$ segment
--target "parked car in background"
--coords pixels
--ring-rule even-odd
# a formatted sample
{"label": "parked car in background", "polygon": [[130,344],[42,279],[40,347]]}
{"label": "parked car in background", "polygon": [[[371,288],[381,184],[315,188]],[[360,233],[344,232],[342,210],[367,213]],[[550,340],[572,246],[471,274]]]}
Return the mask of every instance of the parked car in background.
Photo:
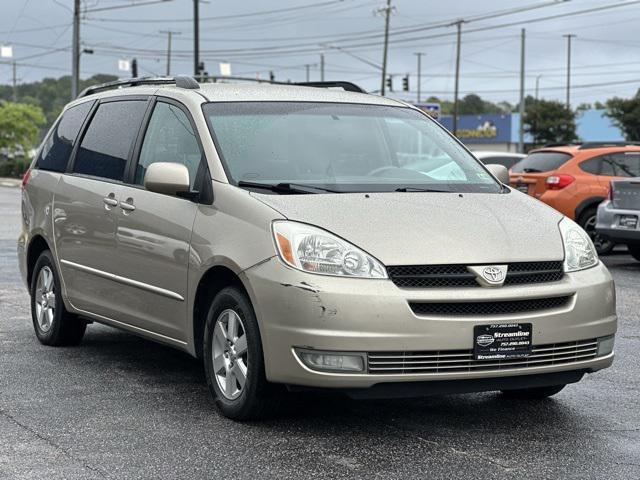
{"label": "parked car in background", "polygon": [[631,179],[617,180],[610,181],[610,189],[609,198],[601,203],[598,208],[596,231],[600,236],[616,243],[623,243],[627,245],[629,252],[636,260],[640,261],[640,177]]}
{"label": "parked car in background", "polygon": [[546,203],[575,221],[587,231],[600,254],[609,253],[615,245],[614,241],[603,237],[596,232],[596,218],[598,205],[607,198],[610,181],[615,178],[640,176],[640,145],[611,143],[585,143],[573,145],[550,146],[532,151],[528,156],[512,167],[510,174],[510,182],[511,186]]}
{"label": "parked car in background", "polygon": [[527,156],[524,154],[508,152],[490,151],[472,151],[473,155],[483,163],[486,164],[498,164],[503,166],[510,170],[513,166],[515,164]]}

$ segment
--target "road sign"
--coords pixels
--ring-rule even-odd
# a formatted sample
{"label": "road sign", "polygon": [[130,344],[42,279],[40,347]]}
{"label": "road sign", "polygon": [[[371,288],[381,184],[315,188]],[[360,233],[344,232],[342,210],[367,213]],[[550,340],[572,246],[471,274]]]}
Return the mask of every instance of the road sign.
{"label": "road sign", "polygon": [[439,120],[441,112],[441,107],[440,103],[425,103],[423,104],[416,104],[416,106],[434,118],[434,119]]}

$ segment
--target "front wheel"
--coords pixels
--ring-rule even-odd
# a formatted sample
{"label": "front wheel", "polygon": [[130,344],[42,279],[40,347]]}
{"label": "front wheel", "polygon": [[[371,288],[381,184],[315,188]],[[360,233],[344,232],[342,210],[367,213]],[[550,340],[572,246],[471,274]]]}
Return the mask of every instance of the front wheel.
{"label": "front wheel", "polygon": [[605,255],[610,253],[613,249],[615,245],[612,241],[608,240],[596,232],[597,214],[597,210],[593,208],[582,214],[578,222],[583,229],[584,229],[591,239],[597,251],[598,255]]}
{"label": "front wheel", "polygon": [[502,394],[508,398],[536,400],[547,398],[559,393],[566,385],[562,385],[550,386],[508,390],[502,390]]}
{"label": "front wheel", "polygon": [[213,300],[207,315],[204,338],[204,360],[207,383],[217,406],[226,417],[238,420],[247,420],[260,418],[272,412],[278,402],[274,386],[268,383],[265,376],[262,346],[258,324],[250,301],[246,294],[236,287],[229,287],[220,291]]}

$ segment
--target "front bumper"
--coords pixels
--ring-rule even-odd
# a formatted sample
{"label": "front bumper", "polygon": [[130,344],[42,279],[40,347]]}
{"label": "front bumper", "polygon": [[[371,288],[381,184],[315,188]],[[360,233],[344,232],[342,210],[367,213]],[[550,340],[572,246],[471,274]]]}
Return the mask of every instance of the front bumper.
{"label": "front bumper", "polygon": [[[400,289],[390,280],[354,279],[307,274],[287,267],[275,257],[243,272],[244,280],[255,308],[261,331],[267,379],[273,382],[303,386],[331,388],[367,388],[384,383],[479,379],[541,374],[578,370],[590,372],[610,366],[614,353],[593,359],[565,364],[457,372],[383,374],[319,372],[306,367],[295,353],[294,348],[346,352],[408,352],[470,350],[473,346],[473,327],[480,324],[514,322],[529,322],[533,324],[533,345],[543,345],[606,337],[616,332],[615,292],[611,276],[602,264],[590,269],[566,275],[563,280],[554,283],[505,287],[494,289],[476,287],[466,288]],[[437,301],[442,302],[518,300],[573,294],[573,300],[566,306],[556,309],[507,315],[454,317],[418,316],[409,307],[409,301]]]}
{"label": "front bumper", "polygon": [[614,208],[610,200],[606,200],[600,204],[598,208],[596,229],[597,233],[610,240],[617,243],[640,243],[640,220],[635,229],[622,227],[620,224],[620,219],[622,215],[640,217],[640,210],[635,210]]}

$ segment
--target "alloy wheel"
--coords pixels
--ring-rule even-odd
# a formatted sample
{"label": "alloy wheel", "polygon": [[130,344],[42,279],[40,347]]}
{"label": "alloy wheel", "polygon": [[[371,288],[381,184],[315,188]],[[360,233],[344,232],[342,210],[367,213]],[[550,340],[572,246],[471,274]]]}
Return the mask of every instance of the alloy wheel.
{"label": "alloy wheel", "polygon": [[248,365],[248,356],[246,330],[240,317],[233,309],[227,309],[220,313],[216,321],[213,333],[212,346],[213,368],[215,378],[220,391],[228,400],[234,400],[240,396],[246,384]]}
{"label": "alloy wheel", "polygon": [[55,316],[56,301],[55,292],[55,285],[53,273],[49,266],[45,266],[39,271],[36,285],[35,296],[35,301],[36,319],[40,330],[44,333],[48,332],[52,327]]}

